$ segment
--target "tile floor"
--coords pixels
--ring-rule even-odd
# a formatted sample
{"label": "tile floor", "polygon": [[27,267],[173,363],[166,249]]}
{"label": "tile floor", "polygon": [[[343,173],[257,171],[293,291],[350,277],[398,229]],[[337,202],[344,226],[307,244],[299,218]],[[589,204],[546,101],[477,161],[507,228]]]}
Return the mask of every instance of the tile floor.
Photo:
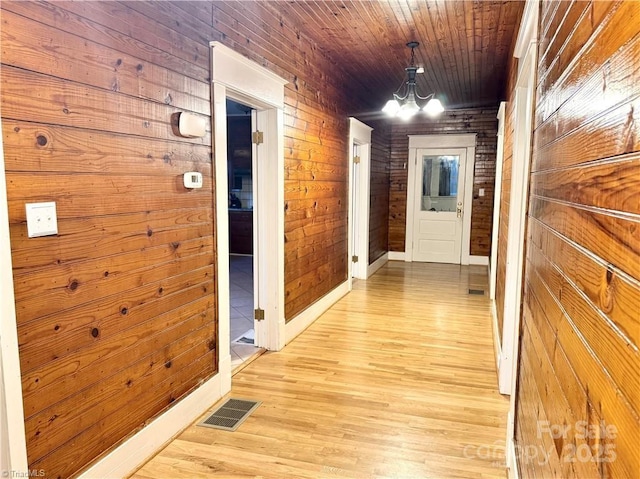
{"label": "tile floor", "polygon": [[232,342],[254,327],[253,314],[254,306],[253,283],[253,256],[230,255],[230,333],[232,370],[236,370],[236,368],[259,352],[261,348],[257,348],[250,344],[243,344]]}

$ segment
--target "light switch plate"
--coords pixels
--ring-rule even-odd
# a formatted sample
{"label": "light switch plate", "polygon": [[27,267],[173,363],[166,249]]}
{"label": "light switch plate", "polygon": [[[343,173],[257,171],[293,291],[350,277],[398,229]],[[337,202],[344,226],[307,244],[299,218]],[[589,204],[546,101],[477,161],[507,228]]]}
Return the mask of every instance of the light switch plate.
{"label": "light switch plate", "polygon": [[484,197],[485,195],[485,190],[484,188],[480,188],[479,191],[479,195],[480,197]]}
{"label": "light switch plate", "polygon": [[41,203],[28,203],[25,205],[26,211],[28,238],[52,235],[57,235],[58,231],[57,225],[56,204],[55,202],[45,202]]}

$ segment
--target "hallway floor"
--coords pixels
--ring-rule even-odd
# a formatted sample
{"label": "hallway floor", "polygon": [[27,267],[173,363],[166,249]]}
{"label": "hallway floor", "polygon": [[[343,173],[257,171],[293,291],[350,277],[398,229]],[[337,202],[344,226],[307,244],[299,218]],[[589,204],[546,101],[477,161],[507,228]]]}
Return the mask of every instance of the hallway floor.
{"label": "hallway floor", "polygon": [[505,478],[504,453],[508,399],[498,394],[488,295],[470,295],[468,289],[486,289],[486,267],[391,262],[367,281],[357,281],[352,292],[339,301],[313,325],[279,353],[265,353],[234,376],[231,396],[262,401],[261,405],[234,433],[192,425],[131,477],[138,479],[231,477],[300,478]]}

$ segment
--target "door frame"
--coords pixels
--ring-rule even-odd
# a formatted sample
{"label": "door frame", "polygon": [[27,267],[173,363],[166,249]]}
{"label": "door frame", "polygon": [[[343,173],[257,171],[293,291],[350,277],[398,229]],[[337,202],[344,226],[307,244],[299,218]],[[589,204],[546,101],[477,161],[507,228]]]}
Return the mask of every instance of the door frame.
{"label": "door frame", "polygon": [[531,150],[531,142],[533,134],[533,115],[535,107],[534,101],[536,82],[538,21],[539,13],[539,0],[527,0],[514,50],[514,56],[519,59],[514,102],[514,118],[513,151],[506,261],[502,345],[499,373],[499,392],[510,394],[510,406],[507,423],[506,448],[506,462],[510,478],[518,478],[515,430],[517,379],[519,352],[519,341],[521,322],[521,307],[523,286],[527,212],[529,195]]}
{"label": "door frame", "polygon": [[259,254],[258,285],[260,302],[257,306],[265,311],[265,320],[256,323],[255,345],[271,350],[280,350],[285,344],[284,289],[284,87],[289,82],[219,42],[211,42],[212,102],[213,112],[212,131],[216,210],[216,246],[218,310],[218,365],[222,382],[230,387],[231,379],[230,335],[229,255],[228,224],[228,183],[226,104],[227,97],[256,109],[256,121],[258,129],[263,132],[264,142],[256,148],[262,167],[256,174],[257,191],[254,195],[254,205],[259,205],[259,213],[254,212],[258,250],[270,253]]}
{"label": "door frame", "polygon": [[502,347],[501,343],[502,331],[499,330],[499,324],[495,301],[496,293],[499,236],[499,231],[502,194],[502,186],[504,154],[504,139],[505,117],[506,107],[507,103],[503,101],[500,105],[497,116],[498,122],[496,165],[496,170],[494,186],[494,203],[489,274],[489,298],[491,302],[492,319],[493,319],[492,329],[494,337],[494,351],[497,371],[499,371],[502,354]]}
{"label": "door frame", "polygon": [[501,195],[503,171],[504,151],[504,136],[505,118],[506,102],[502,101],[500,104],[497,116],[498,122],[496,161],[496,168],[494,188],[494,203],[490,262],[490,275],[489,294],[490,300],[495,300],[495,293],[497,277],[497,262],[500,218],[501,202],[502,197]]}
{"label": "door frame", "polygon": [[472,261],[470,254],[470,239],[472,210],[473,180],[475,163],[476,133],[471,134],[423,135],[409,135],[409,147],[406,218],[405,237],[405,262],[413,262],[413,237],[416,188],[414,179],[416,174],[417,166],[417,149],[466,149],[465,184],[463,211],[462,246],[460,264],[469,265]]}
{"label": "door frame", "polygon": [[[349,179],[348,232],[349,288],[351,290],[352,278],[368,279],[369,253],[370,187],[371,149],[371,133],[373,128],[350,116],[349,151]],[[354,167],[354,145],[360,146],[360,161],[357,168]],[[353,199],[353,190],[357,188],[357,199]],[[356,253],[358,257],[358,262],[350,261]],[[355,252],[354,249],[354,236],[355,238]]]}

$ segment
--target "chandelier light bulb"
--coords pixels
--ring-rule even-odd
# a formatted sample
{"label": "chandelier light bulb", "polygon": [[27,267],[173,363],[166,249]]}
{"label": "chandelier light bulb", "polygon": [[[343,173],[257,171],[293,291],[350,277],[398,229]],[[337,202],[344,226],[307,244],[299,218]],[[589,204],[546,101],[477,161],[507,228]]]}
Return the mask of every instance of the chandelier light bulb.
{"label": "chandelier light bulb", "polygon": [[396,116],[401,107],[397,100],[393,99],[388,101],[382,110],[385,113],[390,116]]}
{"label": "chandelier light bulb", "polygon": [[445,111],[444,108],[439,100],[435,98],[431,98],[423,108],[423,109],[429,116],[434,117]]}
{"label": "chandelier light bulb", "polygon": [[404,120],[408,120],[420,111],[420,108],[414,99],[409,99],[405,104],[401,106],[397,114],[398,117]]}

